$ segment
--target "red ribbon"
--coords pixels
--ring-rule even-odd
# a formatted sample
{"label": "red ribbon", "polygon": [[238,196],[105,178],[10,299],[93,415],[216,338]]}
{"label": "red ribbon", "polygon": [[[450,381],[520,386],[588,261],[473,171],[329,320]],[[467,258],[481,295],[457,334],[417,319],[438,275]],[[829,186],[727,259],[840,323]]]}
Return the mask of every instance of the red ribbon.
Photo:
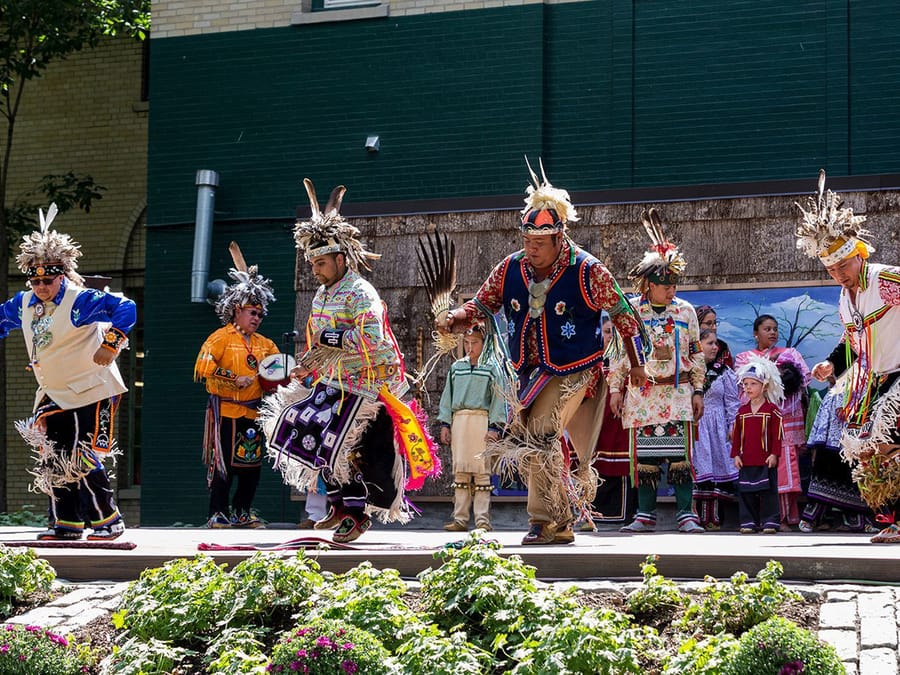
{"label": "red ribbon", "polygon": [[880,524],[889,525],[895,524],[895,514],[892,513],[888,514],[877,514],[875,517],[875,521]]}

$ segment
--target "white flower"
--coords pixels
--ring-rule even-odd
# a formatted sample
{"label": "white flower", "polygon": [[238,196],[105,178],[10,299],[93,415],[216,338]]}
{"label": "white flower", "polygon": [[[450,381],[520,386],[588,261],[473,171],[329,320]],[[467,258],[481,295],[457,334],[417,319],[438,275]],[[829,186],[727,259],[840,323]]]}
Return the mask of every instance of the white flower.
{"label": "white flower", "polygon": [[564,301],[561,301],[555,304],[555,313],[560,316],[564,314],[566,309],[566,305]]}

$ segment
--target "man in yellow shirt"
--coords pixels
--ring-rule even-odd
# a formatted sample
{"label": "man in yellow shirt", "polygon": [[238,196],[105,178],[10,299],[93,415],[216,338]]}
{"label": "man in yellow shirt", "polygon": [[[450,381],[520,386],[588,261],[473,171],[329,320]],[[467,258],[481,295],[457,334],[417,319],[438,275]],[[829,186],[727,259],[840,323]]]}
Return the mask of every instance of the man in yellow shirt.
{"label": "man in yellow shirt", "polygon": [[[209,394],[204,437],[204,460],[207,466],[207,478],[210,494],[208,528],[240,527],[262,527],[261,521],[250,509],[259,482],[264,444],[255,422],[263,393],[258,376],[260,362],[266,357],[279,352],[275,343],[257,332],[269,302],[275,301],[269,280],[259,275],[256,266],[247,267],[237,246],[233,241],[230,248],[235,264],[228,274],[235,282],[226,291],[216,305],[216,310],[224,325],[209,336],[202,346],[195,365],[195,380],[204,380]],[[237,486],[229,509],[231,486],[236,478]]]}

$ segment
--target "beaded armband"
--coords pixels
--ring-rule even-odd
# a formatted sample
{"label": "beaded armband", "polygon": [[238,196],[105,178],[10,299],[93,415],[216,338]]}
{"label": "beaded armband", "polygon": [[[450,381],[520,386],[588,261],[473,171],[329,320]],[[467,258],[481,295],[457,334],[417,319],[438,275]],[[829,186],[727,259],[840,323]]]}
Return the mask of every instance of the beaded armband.
{"label": "beaded armband", "polygon": [[[628,338],[627,337],[625,342],[631,363],[633,367],[640,366],[644,366],[646,363],[646,355],[644,351],[642,338],[640,334],[636,334]],[[631,353],[632,349],[634,350],[633,358]]]}
{"label": "beaded armband", "polygon": [[103,341],[101,346],[116,353],[127,344],[127,337],[125,333],[111,326],[103,335]]}
{"label": "beaded armband", "polygon": [[229,370],[220,367],[215,369],[213,373],[214,376],[223,379],[234,381],[237,377],[235,373]]}
{"label": "beaded armband", "polygon": [[321,332],[319,339],[319,344],[329,347],[337,349],[343,348],[343,335],[345,331],[333,329],[326,329]]}

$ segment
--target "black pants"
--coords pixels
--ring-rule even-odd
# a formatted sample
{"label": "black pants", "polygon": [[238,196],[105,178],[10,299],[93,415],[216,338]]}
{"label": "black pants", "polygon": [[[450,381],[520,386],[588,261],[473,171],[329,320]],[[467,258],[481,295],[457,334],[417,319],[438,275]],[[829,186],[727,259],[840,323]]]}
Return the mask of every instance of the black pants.
{"label": "black pants", "polygon": [[380,406],[378,413],[361,438],[356,449],[360,456],[355,461],[355,471],[350,482],[343,485],[325,479],[328,490],[328,503],[342,505],[345,509],[362,512],[366,504],[385,509],[389,509],[397,495],[397,489],[394,483],[393,472],[395,456],[393,421],[384,406]]}
{"label": "black pants", "polygon": [[[255,421],[247,418],[223,418],[220,427],[220,440],[225,461],[226,475],[222,476],[219,472],[215,471],[210,485],[209,518],[218,512],[228,517],[229,513],[229,499],[233,482],[238,483],[230,506],[236,514],[249,513],[259,483],[261,472],[261,457],[262,439],[255,426]],[[248,457],[247,448],[251,448]]]}
{"label": "black pants", "polygon": [[53,442],[58,452],[67,456],[81,455],[81,462],[95,468],[80,479],[60,487],[54,487],[50,505],[50,526],[77,531],[81,531],[87,521],[95,528],[115,523],[121,519],[107,473],[103,467],[101,457],[97,451],[109,451],[113,449],[114,418],[119,398],[115,397],[74,409],[62,410],[49,400],[37,410],[37,418],[46,425],[46,437]]}
{"label": "black pants", "polygon": [[626,476],[601,476],[602,482],[598,486],[596,495],[592,507],[595,512],[601,514],[595,521],[605,523],[621,523],[630,522],[635,514],[637,506],[637,488],[630,485],[630,478]]}

